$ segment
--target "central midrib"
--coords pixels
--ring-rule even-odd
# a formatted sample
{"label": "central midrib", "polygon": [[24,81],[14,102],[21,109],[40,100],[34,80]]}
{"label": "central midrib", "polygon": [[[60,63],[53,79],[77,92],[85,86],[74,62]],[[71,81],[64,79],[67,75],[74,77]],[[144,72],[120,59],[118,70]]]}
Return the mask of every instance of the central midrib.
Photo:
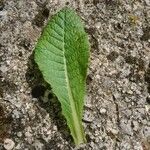
{"label": "central midrib", "polygon": [[73,122],[72,124],[75,130],[74,133],[76,137],[76,140],[80,140],[75,142],[83,142],[84,138],[83,140],[82,131],[82,129],[80,121],[78,117],[76,107],[73,96],[71,89],[69,80],[68,75],[67,66],[65,54],[65,30],[66,22],[65,24],[66,16],[66,12],[65,10],[63,17],[63,46],[64,64],[65,76],[67,87],[68,96],[70,103],[71,111],[72,111],[71,115],[72,113]]}

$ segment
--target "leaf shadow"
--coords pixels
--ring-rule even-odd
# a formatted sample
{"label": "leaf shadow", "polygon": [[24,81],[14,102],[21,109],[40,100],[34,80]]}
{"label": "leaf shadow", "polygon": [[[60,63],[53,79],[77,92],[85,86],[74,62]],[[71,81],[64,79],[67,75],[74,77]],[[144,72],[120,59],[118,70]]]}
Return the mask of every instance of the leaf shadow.
{"label": "leaf shadow", "polygon": [[[27,66],[28,68],[25,75],[26,76],[26,80],[31,90],[32,97],[39,99],[38,100],[38,104],[41,108],[45,109],[48,114],[49,114],[50,118],[52,121],[53,125],[56,125],[58,129],[58,132],[60,132],[64,140],[68,141],[69,145],[73,146],[73,140],[70,134],[70,132],[65,119],[61,112],[61,105],[60,103],[54,94],[52,93],[50,85],[44,81],[42,74],[38,68],[38,67],[34,60],[34,51],[30,56],[28,60]],[[41,97],[43,97],[45,92],[49,90],[51,92],[47,95],[48,101],[44,103]],[[57,144],[58,139],[52,138],[54,140],[53,143],[55,143],[54,147],[57,147],[58,142]]]}

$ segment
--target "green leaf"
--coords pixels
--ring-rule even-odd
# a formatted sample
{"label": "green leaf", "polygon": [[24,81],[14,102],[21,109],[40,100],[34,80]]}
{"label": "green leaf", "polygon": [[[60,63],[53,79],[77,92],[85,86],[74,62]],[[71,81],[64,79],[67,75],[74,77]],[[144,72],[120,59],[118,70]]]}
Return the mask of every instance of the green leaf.
{"label": "green leaf", "polygon": [[48,23],[39,39],[35,49],[35,60],[39,67],[45,79],[52,87],[53,92],[54,92],[61,104],[63,114],[67,120],[67,124],[69,127],[75,143],[77,145],[81,143],[86,143],[85,135],[83,130],[82,121],[84,100],[85,90],[85,86],[89,54],[89,44],[87,35],[84,30],[83,24],[82,24],[80,19],[76,13],[72,10],[68,8],[64,8],[56,14],[52,18]]}

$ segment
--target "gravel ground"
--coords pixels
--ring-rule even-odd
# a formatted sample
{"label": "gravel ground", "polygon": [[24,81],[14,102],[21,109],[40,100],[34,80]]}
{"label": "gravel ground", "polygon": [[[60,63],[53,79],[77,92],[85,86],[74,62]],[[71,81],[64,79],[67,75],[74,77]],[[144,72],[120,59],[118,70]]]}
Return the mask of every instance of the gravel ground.
{"label": "gravel ground", "polygon": [[[0,150],[6,149],[7,150],[73,150],[146,150],[150,150],[150,69],[150,0],[77,0],[79,1],[69,0],[0,0]],[[42,76],[33,60],[33,51],[37,40],[40,35],[43,28],[52,15],[66,5],[75,9],[85,23],[87,33],[88,33],[91,45],[91,53],[89,69],[87,80],[87,90],[86,103],[84,109],[85,111],[83,121],[87,138],[87,143],[75,148],[61,111],[60,105],[55,96],[51,93],[50,88],[43,80]]]}

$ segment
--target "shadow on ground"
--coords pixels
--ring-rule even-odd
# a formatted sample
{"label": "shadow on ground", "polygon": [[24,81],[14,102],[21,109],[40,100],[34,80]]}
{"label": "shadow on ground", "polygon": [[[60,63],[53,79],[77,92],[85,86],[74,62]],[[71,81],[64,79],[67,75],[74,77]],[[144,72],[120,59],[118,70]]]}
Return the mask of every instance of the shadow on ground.
{"label": "shadow on ground", "polygon": [[[26,80],[29,85],[31,88],[32,89],[31,92],[33,98],[37,98],[38,100],[38,105],[46,110],[49,114],[53,124],[57,126],[58,130],[62,135],[63,138],[66,139],[72,146],[73,141],[66,123],[66,121],[64,117],[61,113],[61,107],[60,103],[54,95],[51,90],[50,84],[49,86],[46,82],[45,82],[39,69],[38,68],[38,67],[34,60],[34,51],[30,56],[28,60],[28,65],[27,63],[28,68],[26,74]],[[42,98],[47,90],[49,90],[50,91],[47,98],[48,98],[48,102],[43,102]],[[55,144],[57,144],[58,140],[58,138],[52,138],[52,140],[48,142],[53,143],[51,144],[47,144],[49,145],[53,145],[55,148]],[[43,143],[46,143],[42,140],[44,139],[41,139]],[[57,146],[56,147],[57,149]]]}

